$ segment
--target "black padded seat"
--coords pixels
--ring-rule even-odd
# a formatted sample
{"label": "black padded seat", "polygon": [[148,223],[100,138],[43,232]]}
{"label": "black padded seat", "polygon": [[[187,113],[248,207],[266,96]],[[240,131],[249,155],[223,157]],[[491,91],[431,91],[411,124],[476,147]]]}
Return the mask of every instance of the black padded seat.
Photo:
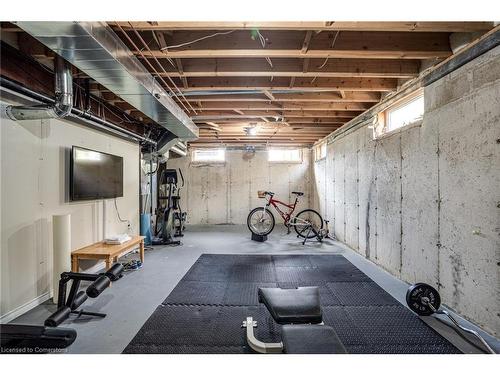
{"label": "black padded seat", "polygon": [[324,325],[286,325],[282,327],[282,339],[284,352],[288,354],[346,354],[347,352],[335,331],[332,327]]}
{"label": "black padded seat", "polygon": [[74,329],[66,328],[56,328],[40,326],[9,324],[2,324],[0,327],[1,347],[5,349],[10,348],[26,348],[51,349],[57,348],[61,349],[69,346],[75,341],[77,334]]}
{"label": "black padded seat", "polygon": [[320,303],[318,287],[300,287],[292,289],[270,288],[259,288],[258,292],[259,302],[264,304],[267,308],[275,321],[280,324],[316,324],[322,322],[322,313]]}
{"label": "black padded seat", "polygon": [[293,191],[292,194],[294,194],[298,196],[302,196],[305,194],[302,192]]}

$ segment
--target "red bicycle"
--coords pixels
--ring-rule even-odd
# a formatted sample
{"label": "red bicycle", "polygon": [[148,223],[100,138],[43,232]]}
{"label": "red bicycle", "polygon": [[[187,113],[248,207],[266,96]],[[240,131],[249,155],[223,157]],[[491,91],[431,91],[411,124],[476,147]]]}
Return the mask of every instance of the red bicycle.
{"label": "red bicycle", "polygon": [[[262,207],[257,207],[250,212],[247,219],[247,224],[250,231],[257,235],[268,235],[274,229],[275,223],[275,219],[273,213],[269,210],[269,206],[273,206],[282,218],[286,227],[290,233],[290,227],[293,226],[298,236],[305,238],[313,238],[315,235],[311,228],[312,227],[319,233],[323,228],[323,220],[320,214],[316,211],[312,209],[305,209],[294,216],[293,213],[297,205],[300,196],[305,194],[301,192],[291,192],[296,196],[294,204],[287,204],[273,198],[274,193],[267,191],[258,191],[258,197],[266,199],[266,204]],[[279,205],[284,206],[284,210],[280,209]]]}

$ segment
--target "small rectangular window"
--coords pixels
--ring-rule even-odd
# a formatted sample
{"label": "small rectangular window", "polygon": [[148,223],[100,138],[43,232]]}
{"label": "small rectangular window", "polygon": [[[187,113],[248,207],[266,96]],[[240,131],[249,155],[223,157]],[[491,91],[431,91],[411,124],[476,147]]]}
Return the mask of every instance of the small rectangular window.
{"label": "small rectangular window", "polygon": [[379,114],[379,124],[376,128],[376,137],[384,134],[414,123],[422,119],[424,114],[424,95],[422,90],[419,90],[394,104]]}
{"label": "small rectangular window", "polygon": [[269,149],[268,152],[268,162],[298,163],[302,163],[302,149]]}
{"label": "small rectangular window", "polygon": [[424,111],[424,99],[423,94],[413,98],[409,101],[390,109],[386,111],[387,130],[391,131],[404,126],[412,123],[422,118]]}
{"label": "small rectangular window", "polygon": [[314,153],[315,161],[318,161],[324,159],[326,156],[326,149],[327,147],[326,142],[323,142],[315,146],[314,147]]}
{"label": "small rectangular window", "polygon": [[199,149],[192,151],[192,162],[210,162],[219,163],[225,161],[225,149]]}

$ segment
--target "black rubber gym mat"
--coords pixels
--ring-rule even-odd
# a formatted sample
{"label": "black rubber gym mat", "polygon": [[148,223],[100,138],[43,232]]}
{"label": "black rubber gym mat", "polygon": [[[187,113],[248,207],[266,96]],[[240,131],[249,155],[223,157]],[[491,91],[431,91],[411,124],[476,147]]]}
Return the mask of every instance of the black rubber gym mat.
{"label": "black rubber gym mat", "polygon": [[257,293],[258,287],[272,287],[293,288],[299,286],[319,286],[324,322],[334,328],[349,353],[460,353],[455,347],[429,327],[341,255],[226,255],[204,254],[195,263],[162,304],[157,308],[125,349],[123,353],[206,353],[252,353],[246,343],[245,332],[240,325],[248,315],[257,320],[256,337],[265,342],[277,342],[281,340],[281,328],[274,321],[264,306],[258,303]]}

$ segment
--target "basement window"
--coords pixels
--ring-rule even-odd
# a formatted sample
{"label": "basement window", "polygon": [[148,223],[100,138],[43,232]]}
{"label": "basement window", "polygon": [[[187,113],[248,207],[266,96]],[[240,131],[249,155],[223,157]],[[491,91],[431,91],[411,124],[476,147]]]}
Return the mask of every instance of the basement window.
{"label": "basement window", "polygon": [[386,109],[386,110],[379,114],[379,118],[376,135],[379,136],[393,131],[408,125],[414,124],[423,118],[424,110],[424,97],[423,90],[419,90],[414,93],[402,99]]}
{"label": "basement window", "polygon": [[225,162],[225,149],[199,149],[197,150],[193,150],[191,155],[192,159],[192,162],[196,162],[198,163],[203,162],[207,162],[218,163]]}
{"label": "basement window", "polygon": [[326,158],[327,145],[326,142],[323,142],[315,146],[314,147],[314,155],[315,161],[318,161],[323,159]]}
{"label": "basement window", "polygon": [[302,149],[268,149],[268,162],[287,163],[302,163]]}

